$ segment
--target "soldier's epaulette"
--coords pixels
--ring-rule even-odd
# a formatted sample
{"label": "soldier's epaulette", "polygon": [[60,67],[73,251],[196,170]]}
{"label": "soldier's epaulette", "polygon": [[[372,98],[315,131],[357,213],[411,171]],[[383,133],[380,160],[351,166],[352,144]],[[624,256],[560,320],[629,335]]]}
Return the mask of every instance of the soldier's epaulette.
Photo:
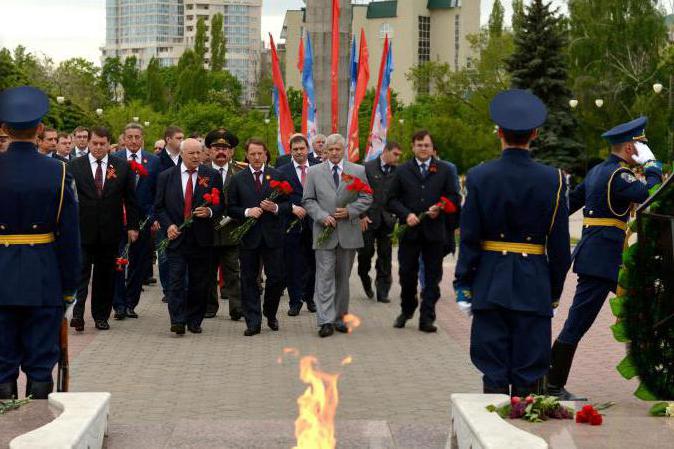
{"label": "soldier's epaulette", "polygon": [[245,162],[234,161],[237,167],[241,169],[246,168],[250,165],[249,164]]}
{"label": "soldier's epaulette", "polygon": [[619,164],[621,168],[624,168],[631,169],[630,165],[623,161],[622,160]]}

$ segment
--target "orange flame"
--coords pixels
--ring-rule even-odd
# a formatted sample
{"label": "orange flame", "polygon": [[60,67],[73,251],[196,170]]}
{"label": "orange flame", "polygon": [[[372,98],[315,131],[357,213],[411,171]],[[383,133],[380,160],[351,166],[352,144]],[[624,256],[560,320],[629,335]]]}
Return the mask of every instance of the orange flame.
{"label": "orange flame", "polygon": [[350,356],[346,356],[341,362],[341,364],[342,366],[347,365],[352,363],[352,357]]}
{"label": "orange flame", "polygon": [[337,384],[340,374],[326,373],[314,368],[318,360],[312,356],[305,356],[300,361],[300,379],[308,385],[303,395],[298,398],[299,415],[295,423],[295,434],[298,444],[292,449],[334,449],[336,444],[334,424],[334,420],[339,400]]}
{"label": "orange flame", "polygon": [[361,322],[360,318],[358,316],[351,314],[346,314],[343,318],[343,322],[347,325],[350,334],[355,328],[356,328],[360,326]]}

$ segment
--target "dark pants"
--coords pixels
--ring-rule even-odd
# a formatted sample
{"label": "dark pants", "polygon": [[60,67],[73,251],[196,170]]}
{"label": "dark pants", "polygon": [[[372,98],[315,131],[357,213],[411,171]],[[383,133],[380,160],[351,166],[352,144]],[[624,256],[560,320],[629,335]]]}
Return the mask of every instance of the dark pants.
{"label": "dark pants", "polygon": [[419,263],[420,254],[423,259],[425,267],[425,287],[421,293],[422,299],[420,309],[420,322],[431,323],[436,319],[435,305],[440,297],[439,284],[442,278],[442,263],[444,255],[443,245],[436,242],[429,242],[420,239],[412,241],[403,241],[399,246],[398,256],[399,260],[399,275],[401,287],[401,304],[402,312],[408,319],[412,317],[418,305],[417,290]]}
{"label": "dark pants", "polygon": [[591,327],[602,307],[609,293],[616,289],[616,282],[596,277],[583,275],[579,275],[579,277],[574,299],[564,326],[558,338],[559,341],[570,345],[577,345],[585,334]]}
{"label": "dark pants", "polygon": [[[151,264],[152,256],[152,238],[149,226],[145,226],[147,227],[140,233],[137,241],[130,245],[128,257],[129,263],[127,270],[116,273],[115,280],[115,291],[113,303],[114,310],[123,311],[127,308],[134,309],[139,303],[143,282],[148,276],[148,263]],[[120,246],[120,255],[126,243],[125,239]]]}
{"label": "dark pants", "polygon": [[[168,265],[167,259],[166,252],[157,252],[157,261],[160,281],[162,289],[164,296],[168,297],[168,290],[170,285],[170,281]],[[155,237],[155,243],[157,247],[161,241],[168,237],[165,229],[161,228],[156,232]]]}
{"label": "dark pants", "polygon": [[547,372],[550,366],[551,342],[551,317],[547,317],[504,309],[474,310],[471,332],[470,354],[472,362],[483,374],[484,386],[491,388],[499,388],[513,386],[523,388],[530,386],[542,378]]}
{"label": "dark pants", "polygon": [[375,286],[376,286],[377,299],[387,298],[391,287],[392,281],[391,269],[392,263],[392,244],[390,235],[393,230],[383,224],[376,229],[369,229],[363,233],[364,247],[358,250],[358,273],[361,279],[366,279],[369,283],[369,272],[371,268],[371,261],[374,256],[376,247],[377,258],[375,266],[376,272]]}
{"label": "dark pants", "polygon": [[241,301],[240,271],[239,266],[239,246],[215,246],[212,251],[213,259],[211,266],[211,274],[209,280],[210,285],[206,311],[215,313],[219,310],[218,279],[218,274],[219,268],[222,270],[223,282],[222,290],[228,298],[229,304],[229,312],[230,316],[244,315]]}
{"label": "dark pants", "polygon": [[84,318],[85,304],[88,294],[89,279],[92,278],[91,299],[91,312],[95,321],[108,320],[112,307],[114,287],[115,263],[117,257],[118,245],[82,245],[82,273],[77,294],[77,301],[73,311],[73,317]]}
{"label": "dark pants", "polygon": [[312,233],[311,228],[304,228],[301,233],[286,234],[284,241],[285,283],[288,289],[289,299],[289,304],[291,308],[301,308],[303,302],[312,303],[314,294],[316,270],[315,254],[312,248]]}
{"label": "dark pants", "polygon": [[60,352],[59,343],[61,325],[64,313],[63,307],[0,306],[0,384],[15,381],[18,377],[20,368],[24,371],[29,379],[35,382],[52,382],[52,370],[58,361]]}
{"label": "dark pants", "polygon": [[[239,255],[241,274],[241,296],[247,327],[253,329],[261,327],[262,315],[268,318],[276,318],[278,308],[283,285],[283,253],[282,248],[270,248],[262,245],[256,249],[252,250],[240,248]],[[258,280],[261,260],[263,265],[266,278],[264,292],[264,303],[262,308],[260,302],[260,291],[258,287]]]}
{"label": "dark pants", "polygon": [[[209,289],[211,256],[211,247],[199,247],[189,243],[186,238],[177,249],[167,248],[166,252],[170,283],[168,290],[168,302],[171,324],[186,324],[192,326],[200,326],[204,316]],[[184,237],[190,237],[189,233]]]}

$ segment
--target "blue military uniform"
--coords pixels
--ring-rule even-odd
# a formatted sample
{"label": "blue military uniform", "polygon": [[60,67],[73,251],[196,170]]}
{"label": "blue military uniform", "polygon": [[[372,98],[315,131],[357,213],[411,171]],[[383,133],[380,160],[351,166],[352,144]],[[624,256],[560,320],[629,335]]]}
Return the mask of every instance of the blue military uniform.
{"label": "blue military uniform", "polygon": [[[574,272],[578,274],[578,283],[574,299],[564,326],[553,347],[552,354],[552,366],[548,379],[550,393],[570,399],[569,393],[564,390],[576,348],[583,335],[588,331],[602,307],[609,293],[616,290],[628,220],[633,203],[643,203],[648,197],[650,188],[661,182],[661,169],[655,161],[645,164],[644,171],[646,182],[639,181],[627,162],[613,152],[606,160],[592,169],[581,184],[569,194],[570,214],[583,207],[584,225],[582,237],[573,254]],[[618,126],[602,135],[613,145],[646,139],[644,130],[648,119],[641,117],[630,122]]]}
{"label": "blue military uniform", "polygon": [[[553,309],[561,296],[564,280],[570,264],[570,248],[568,228],[568,211],[565,199],[566,184],[560,170],[535,162],[527,149],[520,148],[505,148],[500,159],[482,164],[470,170],[467,175],[467,194],[460,220],[461,242],[454,284],[459,302],[472,303],[471,360],[483,374],[484,392],[508,394],[512,385],[512,395],[524,395],[534,391],[549,367]],[[491,117],[505,133],[530,133],[544,123],[547,112],[541,100],[524,90],[512,90],[497,94],[490,107]]]}
{"label": "blue military uniform", "polygon": [[[71,180],[62,162],[39,154],[34,143],[26,141],[16,141],[11,143],[6,153],[0,154],[0,271],[3,279],[0,285],[0,399],[18,396],[16,382],[21,368],[26,374],[28,382],[26,394],[43,400],[53,388],[52,371],[59,358],[59,329],[64,316],[64,303],[73,301],[80,270],[78,214],[76,199]],[[0,92],[0,121],[13,130],[35,128],[48,110],[48,99],[40,90],[30,87],[19,87]]]}

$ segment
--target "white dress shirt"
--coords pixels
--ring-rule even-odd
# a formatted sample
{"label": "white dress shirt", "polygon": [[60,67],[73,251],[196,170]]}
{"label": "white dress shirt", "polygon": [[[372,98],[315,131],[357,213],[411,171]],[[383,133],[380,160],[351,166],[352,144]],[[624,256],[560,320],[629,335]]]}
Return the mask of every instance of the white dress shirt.
{"label": "white dress shirt", "polygon": [[427,174],[428,173],[429,165],[430,167],[431,158],[428,159],[424,162],[421,161],[417,158],[415,158],[416,161],[419,167],[420,171],[422,170],[422,166],[425,166],[425,170]]}
{"label": "white dress shirt", "polygon": [[78,157],[83,156],[89,154],[89,150],[88,147],[81,149],[75,146],[75,157]]}
{"label": "white dress shirt", "polygon": [[[103,175],[102,178],[102,186],[104,187],[107,177],[108,159],[108,155],[101,159],[101,167]],[[89,153],[87,156],[89,160],[93,178],[95,180],[96,173],[98,166],[97,160]]]}
{"label": "white dress shirt", "polygon": [[178,152],[174,155],[167,149],[166,148],[167,153],[173,162],[174,165],[178,165],[180,156],[180,152]]}
{"label": "white dress shirt", "polygon": [[[190,175],[187,168],[184,163],[181,163],[181,175],[182,187],[183,197],[185,196],[188,180]],[[198,170],[196,167],[191,175],[192,177],[192,183],[193,203],[194,201],[194,193],[197,186]]]}
{"label": "white dress shirt", "polygon": [[[134,161],[134,159],[137,163],[142,164],[142,151],[139,149],[136,153],[134,153],[127,148],[126,151],[126,156],[128,161]],[[136,158],[135,159],[131,156],[135,154]]]}
{"label": "white dress shirt", "polygon": [[215,162],[212,162],[212,168],[220,173],[221,175],[223,186],[224,186],[227,177],[229,166],[229,162],[222,166],[217,165]]}
{"label": "white dress shirt", "polygon": [[337,174],[340,178],[340,184],[341,182],[341,176],[343,173],[343,166],[344,160],[342,159],[339,163],[335,165],[330,161],[328,161],[331,174],[335,173],[333,172],[335,166],[337,166],[338,167]]}
{"label": "white dress shirt", "polygon": [[293,158],[292,162],[295,168],[297,176],[301,183],[302,178],[302,174],[301,165],[304,165],[305,169],[304,171],[306,177],[308,173],[309,165],[308,160],[303,164],[298,164]]}

